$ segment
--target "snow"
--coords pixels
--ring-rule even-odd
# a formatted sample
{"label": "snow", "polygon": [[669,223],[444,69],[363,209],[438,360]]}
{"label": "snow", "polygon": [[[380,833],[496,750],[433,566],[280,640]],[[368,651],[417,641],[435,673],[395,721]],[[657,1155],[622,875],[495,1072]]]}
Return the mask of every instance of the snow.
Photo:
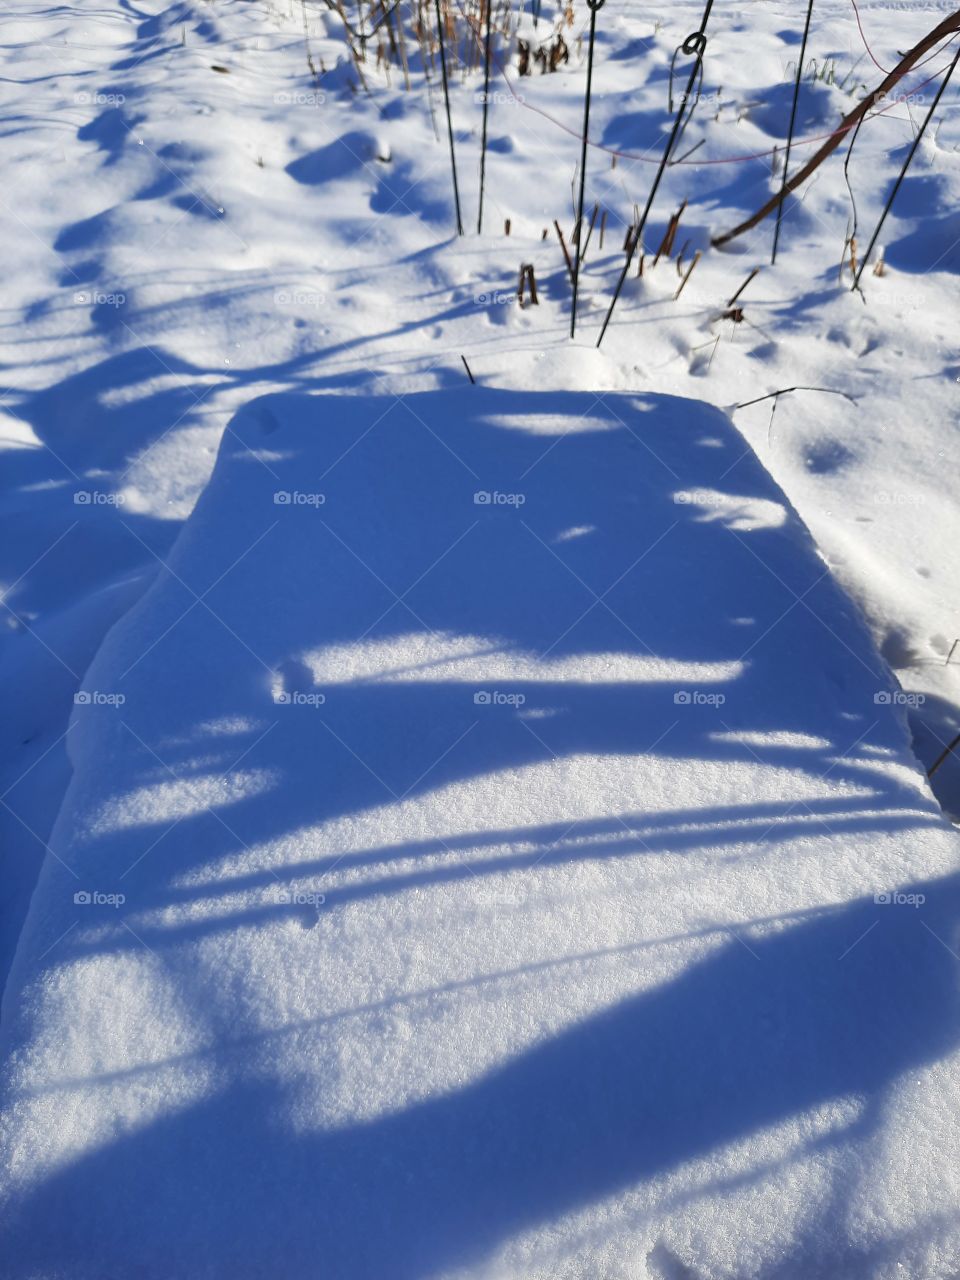
{"label": "snow", "polygon": [[[955,843],[927,793],[888,698],[890,678],[786,501],[719,412],[663,396],[456,389],[397,397],[273,395],[254,401],[230,424],[213,477],[164,570],[99,650],[69,744],[75,770],[11,975],[9,1161],[13,1250],[46,1273],[97,1274],[135,1262],[146,1274],[269,1273],[283,1222],[297,1224],[283,1265],[307,1271],[319,1239],[333,1275],[597,1273],[662,1246],[707,1275],[745,1272],[802,1246],[806,1257],[860,1247],[862,1228],[837,1219],[835,1182],[857,1169],[857,1206],[893,1195],[910,1230],[929,1203],[902,1168],[889,1188],[886,1127],[867,1120],[887,1107],[934,1126],[950,1059]],[[921,908],[873,900],[896,889],[928,898]],[[78,1258],[92,1231],[96,1257]]]}
{"label": "snow", "polygon": [[[15,0],[0,24],[5,120],[0,232],[15,247],[5,279],[3,438],[3,848],[0,1187],[9,1276],[629,1277],[943,1277],[960,1271],[957,865],[958,760],[924,777],[957,724],[956,377],[951,211],[960,192],[954,104],[924,139],[884,232],[886,274],[865,274],[865,304],[837,271],[851,207],[839,152],[788,206],[776,269],[769,268],[770,220],[719,253],[708,245],[775,190],[768,150],[783,146],[798,33],[795,6],[743,4],[711,15],[703,100],[681,144],[702,149],[668,171],[645,240],[653,249],[685,196],[677,247],[704,252],[679,301],[670,260],[629,281],[600,351],[595,346],[632,205],[644,201],[668,120],[665,82],[674,46],[699,23],[699,3],[639,14],[617,0],[601,9],[586,197],[610,210],[604,250],[596,230],[583,271],[577,341],[569,342],[569,287],[552,219],[569,231],[585,65],[579,12],[558,74],[499,78],[491,109],[484,236],[475,235],[478,73],[454,76],[456,139],[467,236],[455,238],[442,98],[412,58],[412,91],[367,60],[368,94],[354,91],[336,16],[308,11],[309,55],[330,74],[311,80],[298,5],[190,1],[58,6]],[[827,132],[877,75],[846,0],[817,5],[810,52],[833,72],[804,82],[798,131]],[[851,162],[862,249],[924,106],[913,96],[865,124]],[[940,19],[942,6],[859,4],[864,36],[884,66]],[[541,305],[516,306],[519,263],[534,263]],[[718,315],[751,269],[761,263],[737,324]]]}

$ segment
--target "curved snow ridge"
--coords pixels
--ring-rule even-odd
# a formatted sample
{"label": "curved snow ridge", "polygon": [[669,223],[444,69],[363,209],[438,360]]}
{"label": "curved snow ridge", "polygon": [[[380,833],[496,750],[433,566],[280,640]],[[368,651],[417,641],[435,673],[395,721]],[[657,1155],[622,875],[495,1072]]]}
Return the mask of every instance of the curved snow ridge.
{"label": "curved snow ridge", "polygon": [[[157,581],[106,639],[88,679],[115,698],[77,708],[78,762],[18,951],[5,1024],[5,1245],[16,1275],[314,1275],[353,1277],[525,1276],[837,1274],[852,1275],[941,1274],[958,1257],[949,1173],[958,1158],[957,849],[910,754],[887,669],[783,496],[724,415],[697,402],[654,395],[510,392],[481,388],[395,397],[273,395],[250,405],[231,423],[211,480]],[[783,512],[782,519],[711,519],[677,492],[730,496],[730,511]]]}

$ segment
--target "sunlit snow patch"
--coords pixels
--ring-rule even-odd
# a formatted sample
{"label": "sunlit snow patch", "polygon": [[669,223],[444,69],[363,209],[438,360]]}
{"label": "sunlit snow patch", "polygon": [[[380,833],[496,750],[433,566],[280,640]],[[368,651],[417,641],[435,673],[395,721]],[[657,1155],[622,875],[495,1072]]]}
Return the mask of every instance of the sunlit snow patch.
{"label": "sunlit snow patch", "polygon": [[777,502],[763,498],[740,496],[706,488],[693,490],[680,490],[674,493],[673,500],[679,506],[695,506],[703,513],[697,518],[700,523],[718,522],[735,531],[748,532],[779,528],[786,524],[787,514],[785,507]]}

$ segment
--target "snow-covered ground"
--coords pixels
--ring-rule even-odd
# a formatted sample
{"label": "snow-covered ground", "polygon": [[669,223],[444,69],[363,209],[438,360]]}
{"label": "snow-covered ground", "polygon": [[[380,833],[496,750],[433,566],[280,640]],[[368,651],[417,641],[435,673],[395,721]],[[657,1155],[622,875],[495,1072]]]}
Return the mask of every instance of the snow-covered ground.
{"label": "snow-covered ground", "polygon": [[[665,179],[645,236],[654,250],[680,200],[688,200],[673,253],[703,254],[678,300],[675,260],[629,280],[601,349],[595,346],[634,206],[644,204],[665,134],[670,56],[700,19],[700,4],[600,9],[586,193],[607,212],[584,262],[577,339],[569,341],[570,287],[553,219],[570,239],[584,82],[583,6],[563,28],[571,60],[555,74],[518,77],[514,42],[500,41],[490,120],[484,235],[476,235],[481,79],[465,39],[452,90],[465,237],[455,231],[442,95],[409,46],[411,89],[368,48],[361,89],[333,13],[287,0],[106,0],[61,6],[14,0],[1,16],[4,297],[2,427],[2,968],[6,1114],[1,1175],[10,1276],[652,1277],[953,1276],[960,1270],[957,841],[923,775],[960,727],[956,512],[960,131],[953,90],[919,149],[882,238],[887,269],[855,296],[838,270],[852,208],[840,150],[788,206],[774,269],[769,219],[721,252],[708,245],[776,190],[803,15],[782,2],[714,7],[701,102]],[[815,7],[793,165],[950,7],[824,0]],[[860,132],[849,167],[862,249],[952,50],[936,54]],[[960,763],[951,756],[932,778],[947,816],[960,812]],[[540,305],[516,305],[520,264],[534,264]],[[737,321],[720,314],[755,265]],[[798,384],[816,390],[734,407]]]}

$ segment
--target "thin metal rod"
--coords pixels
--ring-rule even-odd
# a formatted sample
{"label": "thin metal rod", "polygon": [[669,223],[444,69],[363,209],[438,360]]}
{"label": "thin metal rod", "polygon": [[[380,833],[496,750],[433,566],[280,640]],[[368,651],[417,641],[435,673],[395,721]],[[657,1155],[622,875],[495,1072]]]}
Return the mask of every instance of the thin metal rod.
{"label": "thin metal rod", "polygon": [[481,155],[480,164],[480,179],[478,221],[477,229],[478,235],[482,233],[484,190],[485,178],[485,163],[487,144],[488,110],[490,93],[489,89],[491,64],[491,12],[492,0],[486,0],[486,27],[484,56],[485,60]]}
{"label": "thin metal rod", "polygon": [[635,234],[597,341],[598,348],[601,344],[632,263],[634,253],[642,240],[643,231],[661,181],[677,138],[684,115],[687,110],[701,65],[706,44],[705,31],[713,5],[713,0],[707,0],[699,30],[684,41],[683,46],[684,51],[696,57],[688,80],[687,87],[664,151],[649,195]]}
{"label": "thin metal rod", "polygon": [[856,291],[859,287],[859,282],[901,185],[925,131],[960,59],[960,44],[916,136],[895,183],[861,262],[852,287]]}
{"label": "thin metal rod", "polygon": [[435,0],[438,38],[448,131],[457,224],[457,232],[460,236],[464,235],[462,222],[457,175],[453,132],[445,51],[440,4],[440,0]]}
{"label": "thin metal rod", "polygon": [[777,212],[771,259],[771,265],[775,264],[783,214],[789,170],[789,164],[795,126],[805,53],[811,21],[814,0],[809,1],[796,74],[787,141],[783,165],[783,174]]}
{"label": "thin metal rod", "polygon": [[940,766],[957,747],[960,743],[960,734],[957,734],[938,757],[927,772],[927,777],[932,777]]}
{"label": "thin metal rod", "polygon": [[581,246],[583,242],[583,211],[584,205],[590,109],[597,12],[604,4],[606,0],[586,0],[590,11],[590,24],[586,87],[585,91],[578,207],[575,258],[572,276],[572,299],[570,337],[575,336],[579,275],[582,257]]}

